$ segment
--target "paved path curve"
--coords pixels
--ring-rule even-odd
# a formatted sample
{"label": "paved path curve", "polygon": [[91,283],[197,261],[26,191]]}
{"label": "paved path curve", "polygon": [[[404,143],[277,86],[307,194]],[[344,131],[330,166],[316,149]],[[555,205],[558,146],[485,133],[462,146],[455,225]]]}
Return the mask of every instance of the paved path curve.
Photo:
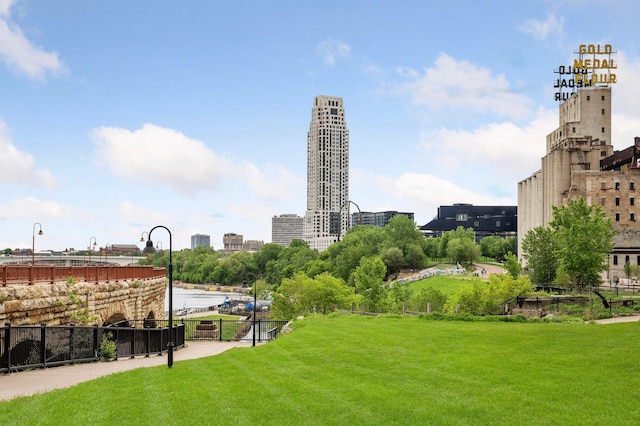
{"label": "paved path curve", "polygon": [[[122,371],[151,366],[166,365],[167,361],[166,354],[147,357],[121,358],[117,361],[98,363],[86,363],[56,367],[6,374],[0,374],[0,401],[46,392],[55,389],[70,387],[79,383]],[[251,347],[251,342],[189,341],[187,347],[174,351],[174,362],[183,360],[200,358],[218,354],[234,347]],[[173,368],[180,368],[175,364]]]}
{"label": "paved path curve", "polygon": [[483,267],[486,271],[487,275],[493,274],[497,274],[506,273],[506,270],[501,266],[493,264],[484,264],[480,263],[482,264],[474,264],[475,267],[476,265],[476,270],[481,270]]}

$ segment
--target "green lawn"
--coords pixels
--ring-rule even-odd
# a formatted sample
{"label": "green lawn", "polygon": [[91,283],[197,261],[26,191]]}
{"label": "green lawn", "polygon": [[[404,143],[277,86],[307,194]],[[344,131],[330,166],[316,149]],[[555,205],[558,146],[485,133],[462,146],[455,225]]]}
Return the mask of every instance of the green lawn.
{"label": "green lawn", "polygon": [[254,348],[237,348],[211,358],[176,362],[173,368],[160,367],[141,369],[105,377],[70,388],[0,403],[0,425],[120,424],[125,425],[191,424],[242,425],[382,425],[405,424],[470,425],[636,425],[640,416],[640,323],[627,323],[608,325],[582,324],[474,322],[430,321],[414,317],[379,317],[334,316],[307,318],[294,324],[294,331],[268,344]]}
{"label": "green lawn", "polygon": [[436,289],[446,296],[449,296],[455,293],[460,288],[468,286],[472,286],[472,279],[466,276],[448,275],[440,275],[431,277],[418,281],[413,282],[410,284],[412,289],[417,292],[424,288],[432,288]]}

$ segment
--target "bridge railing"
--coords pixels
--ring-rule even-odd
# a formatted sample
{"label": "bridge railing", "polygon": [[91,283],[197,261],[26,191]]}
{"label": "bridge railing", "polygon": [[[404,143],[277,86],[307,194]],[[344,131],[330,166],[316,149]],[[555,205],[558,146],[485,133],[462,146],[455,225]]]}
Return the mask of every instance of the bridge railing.
{"label": "bridge railing", "polygon": [[4,287],[11,284],[18,285],[41,283],[53,283],[73,279],[83,282],[116,282],[126,280],[141,280],[164,277],[166,273],[166,268],[158,268],[151,266],[61,266],[39,265],[1,265],[0,270],[0,284]]}

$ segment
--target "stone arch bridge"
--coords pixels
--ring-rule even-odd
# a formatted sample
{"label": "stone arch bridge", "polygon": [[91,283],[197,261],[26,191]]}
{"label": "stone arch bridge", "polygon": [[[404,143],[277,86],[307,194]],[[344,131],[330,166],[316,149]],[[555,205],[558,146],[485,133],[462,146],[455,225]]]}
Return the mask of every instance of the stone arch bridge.
{"label": "stone arch bridge", "polygon": [[165,268],[155,268],[151,266],[69,266],[25,265],[1,265],[0,270],[0,323],[8,322],[12,325],[34,325],[43,323],[47,325],[65,325],[70,323],[92,325],[108,325],[122,320],[141,319],[164,319],[165,293],[167,281]]}

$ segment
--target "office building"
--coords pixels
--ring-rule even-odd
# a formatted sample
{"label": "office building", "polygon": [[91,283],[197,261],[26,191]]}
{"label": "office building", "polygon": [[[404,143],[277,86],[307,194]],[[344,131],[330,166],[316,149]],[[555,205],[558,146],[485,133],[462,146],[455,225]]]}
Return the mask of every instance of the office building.
{"label": "office building", "polygon": [[211,247],[210,242],[210,236],[208,235],[200,234],[196,234],[191,236],[191,248],[192,250],[198,247],[202,247],[209,248]]}
{"label": "office building", "polygon": [[244,251],[251,252],[255,252],[261,250],[264,245],[264,241],[260,240],[246,240],[243,242],[242,249]]}
{"label": "office building", "polygon": [[414,213],[410,213],[394,211],[384,211],[382,212],[357,212],[351,213],[351,226],[354,226],[362,224],[365,225],[372,225],[381,227],[385,227],[388,223],[391,218],[397,215],[407,216],[410,220],[414,221]]}
{"label": "office building", "polygon": [[307,137],[307,206],[304,218],[303,238],[313,250],[323,251],[331,244],[339,240],[349,227],[349,218],[347,204],[349,200],[348,192],[349,186],[349,131],[347,130],[342,97],[315,96],[312,109],[310,126]]}
{"label": "office building", "polygon": [[303,218],[295,214],[282,214],[282,215],[272,217],[272,243],[283,245],[285,247],[289,247],[290,243],[295,239],[303,239]]}
{"label": "office building", "polygon": [[475,206],[471,204],[458,203],[450,206],[439,206],[436,217],[428,223],[419,228],[428,237],[441,237],[445,232],[454,230],[461,226],[466,229],[470,228],[474,230],[476,238],[476,242],[480,242],[484,237],[492,235],[515,238],[517,230],[517,206]]}
{"label": "office building", "polygon": [[226,233],[223,237],[223,241],[224,251],[228,252],[243,251],[243,235],[234,233]]}

